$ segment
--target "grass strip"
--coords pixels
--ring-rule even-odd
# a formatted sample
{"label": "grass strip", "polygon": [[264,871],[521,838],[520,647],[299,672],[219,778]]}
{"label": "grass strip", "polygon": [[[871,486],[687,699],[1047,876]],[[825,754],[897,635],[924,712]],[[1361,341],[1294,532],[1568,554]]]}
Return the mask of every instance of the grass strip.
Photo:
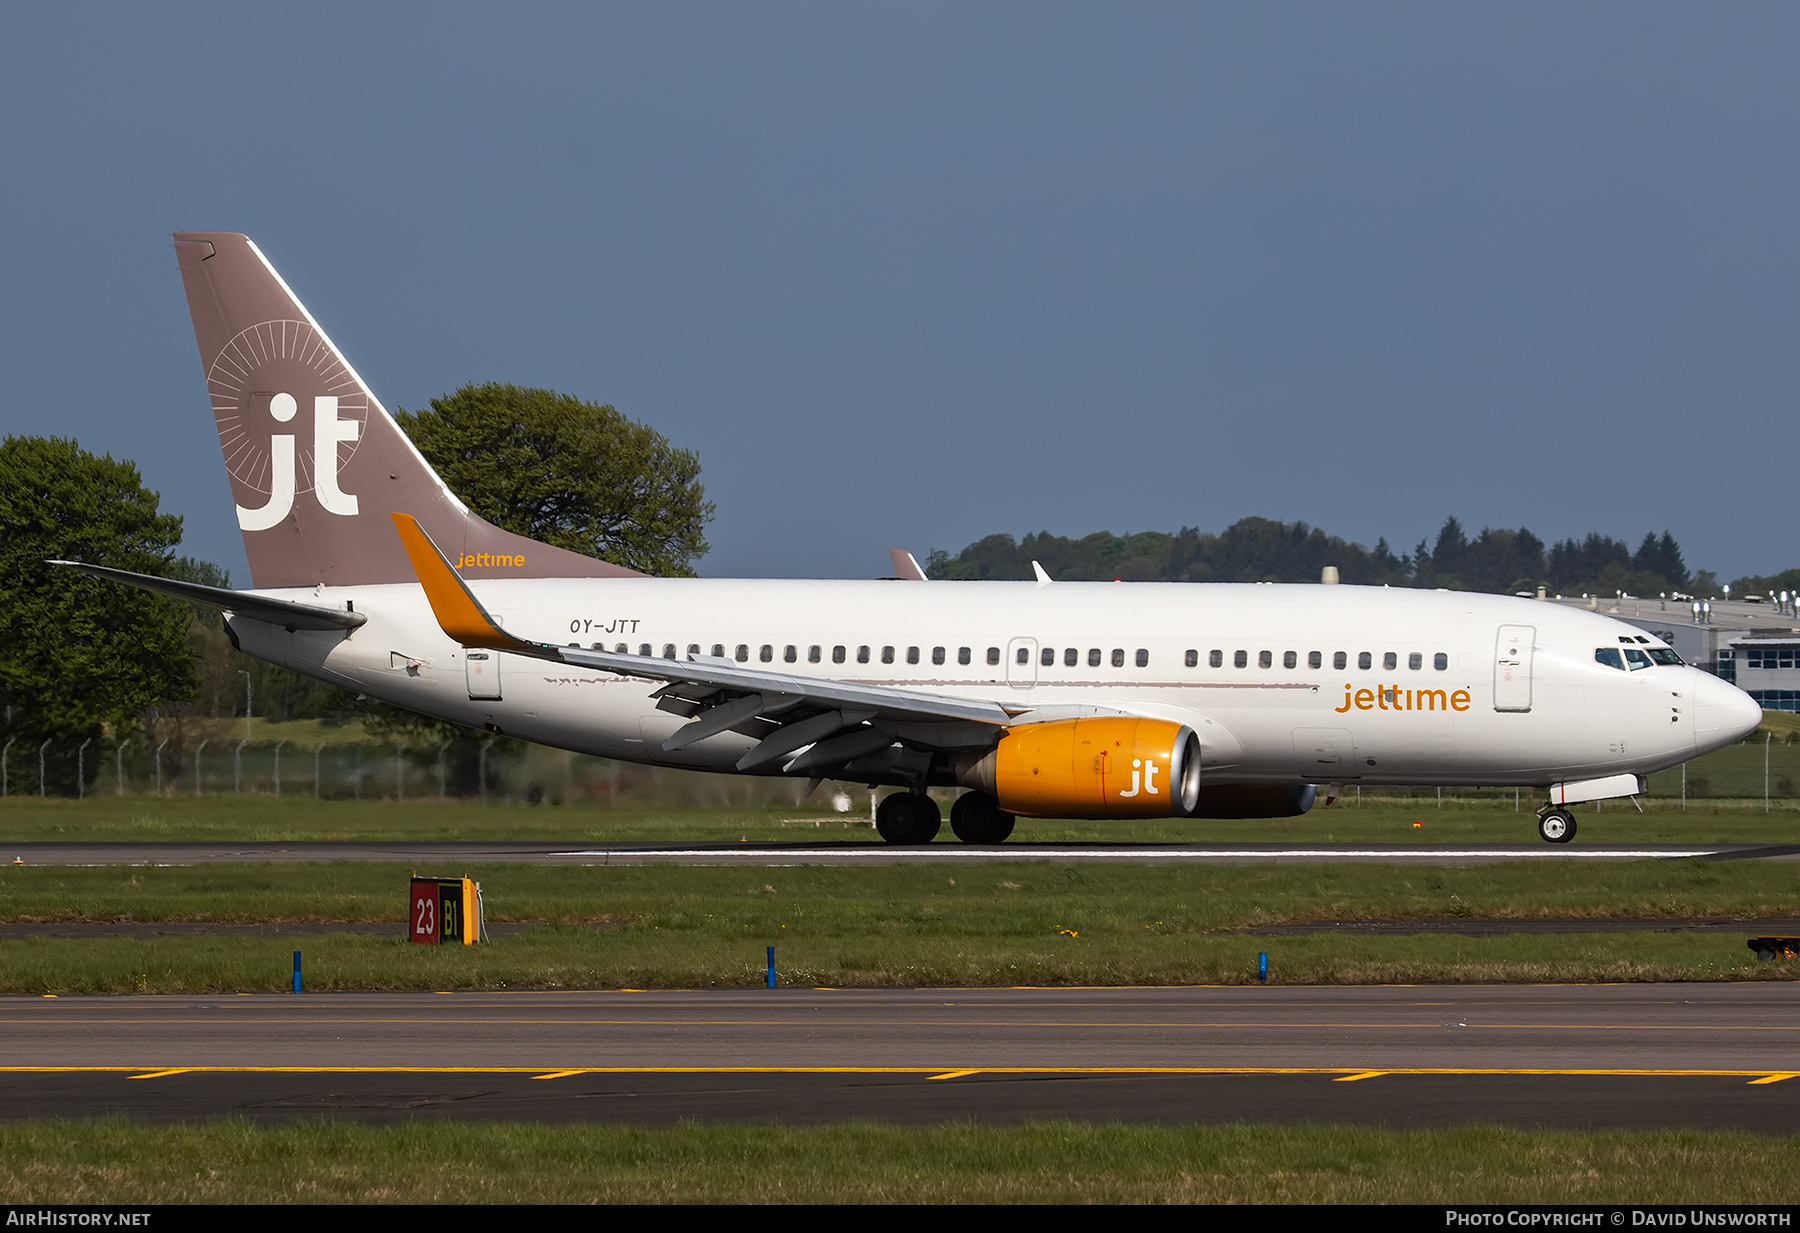
{"label": "grass strip", "polygon": [[1271,984],[1616,983],[1641,981],[1784,980],[1794,978],[1794,964],[1756,962],[1741,936],[1666,932],[1483,936],[791,937],[789,934],[723,939],[659,931],[608,933],[554,926],[472,948],[412,946],[393,940],[359,936],[33,939],[0,943],[0,994],[220,994],[234,992],[280,993],[289,987],[292,949],[303,949],[307,991],[760,987],[764,982],[764,946],[776,935],[778,979],[785,985],[851,987],[1244,985],[1257,983],[1257,952],[1267,952]]}
{"label": "grass strip", "polygon": [[483,882],[490,919],[547,923],[476,947],[417,947],[402,940],[408,867],[354,863],[172,867],[6,867],[0,870],[0,920],[12,922],[392,922],[392,937],[346,935],[33,938],[0,941],[0,993],[248,993],[286,988],[295,947],[304,949],[307,987],[312,990],[755,986],[763,980],[764,946],[775,945],[781,981],[798,985],[897,986],[1228,984],[1253,981],[1257,952],[1267,951],[1275,983],[1542,982],[1788,979],[1793,965],[1756,962],[1737,933],[1647,931],[1485,936],[1326,933],[1259,937],[1257,926],[1314,920],[1800,916],[1800,894],[1785,863],[1685,860],[1418,868],[1384,865],[1118,866],[997,863],[863,867],[479,866],[436,873],[467,873]]}
{"label": "grass strip", "polygon": [[[755,936],[1039,938],[1074,929],[1083,937],[1195,934],[1274,923],[1449,917],[1774,917],[1800,915],[1800,883],[1782,862],[1687,859],[1583,863],[1540,862],[1461,866],[1336,865],[1107,865],[992,861],[910,865],[754,867],[473,864],[423,872],[481,879],[489,921],[624,924],[631,931],[695,934],[725,941]],[[0,866],[0,922],[207,921],[223,923],[403,921],[411,866],[345,862],[176,866]]]}
{"label": "grass strip", "polygon": [[860,1122],[812,1127],[688,1125],[665,1129],[416,1120],[382,1128],[326,1119],[263,1127],[235,1120],[162,1127],[109,1120],[0,1123],[0,1189],[12,1203],[650,1203],[662,1202],[951,1203],[1426,1203],[1787,1204],[1796,1197],[1790,1170],[1769,1167],[1800,1140],[1719,1132],[1536,1132],[1478,1126],[1432,1132],[1322,1126],[1149,1127],[1044,1121],[1009,1127],[969,1125],[899,1126]]}

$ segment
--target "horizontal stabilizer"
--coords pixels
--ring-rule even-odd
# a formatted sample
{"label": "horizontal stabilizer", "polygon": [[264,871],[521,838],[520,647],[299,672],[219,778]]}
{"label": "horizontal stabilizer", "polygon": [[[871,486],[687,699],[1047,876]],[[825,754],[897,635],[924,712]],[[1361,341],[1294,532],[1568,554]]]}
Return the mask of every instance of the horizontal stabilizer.
{"label": "horizontal stabilizer", "polygon": [[213,607],[230,613],[281,626],[289,630],[352,630],[364,624],[367,618],[364,614],[283,600],[244,592],[72,561],[52,560],[48,564],[66,566],[94,576],[110,579],[183,600]]}

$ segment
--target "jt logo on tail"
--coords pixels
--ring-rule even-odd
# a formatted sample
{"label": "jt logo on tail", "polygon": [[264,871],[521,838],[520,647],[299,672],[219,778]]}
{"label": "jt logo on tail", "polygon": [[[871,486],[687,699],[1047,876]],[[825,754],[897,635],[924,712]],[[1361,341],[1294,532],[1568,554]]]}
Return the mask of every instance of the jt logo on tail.
{"label": "jt logo on tail", "polygon": [[[337,396],[314,396],[314,464],[317,469],[313,490],[323,510],[341,516],[355,516],[359,511],[357,497],[340,490],[338,444],[358,439],[359,421],[339,418]],[[295,435],[275,432],[270,438],[271,490],[269,501],[259,508],[235,507],[240,528],[246,532],[272,529],[291,513],[296,495]],[[294,420],[299,404],[293,395],[282,391],[271,398],[269,408],[271,416],[281,424]]]}

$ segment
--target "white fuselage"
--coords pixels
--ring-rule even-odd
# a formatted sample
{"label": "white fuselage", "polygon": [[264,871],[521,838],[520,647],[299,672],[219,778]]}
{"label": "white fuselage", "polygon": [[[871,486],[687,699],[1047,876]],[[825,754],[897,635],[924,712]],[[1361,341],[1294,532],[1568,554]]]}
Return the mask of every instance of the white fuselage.
{"label": "white fuselage", "polygon": [[[659,579],[474,580],[468,585],[508,632],[528,640],[678,657],[715,652],[792,675],[881,684],[998,702],[1023,721],[1116,711],[1188,723],[1199,736],[1207,782],[1539,785],[1666,769],[1753,731],[1762,713],[1748,696],[1700,669],[1672,663],[1625,671],[1595,659],[1598,649],[1663,648],[1641,630],[1598,614],[1513,597],[1346,586]],[[368,623],[350,633],[289,631],[238,616],[231,622],[244,651],[431,716],[585,754],[672,766],[728,771],[754,740],[728,731],[669,755],[659,746],[684,720],[655,706],[657,682],[460,647],[442,632],[417,584],[258,592],[366,614]]]}

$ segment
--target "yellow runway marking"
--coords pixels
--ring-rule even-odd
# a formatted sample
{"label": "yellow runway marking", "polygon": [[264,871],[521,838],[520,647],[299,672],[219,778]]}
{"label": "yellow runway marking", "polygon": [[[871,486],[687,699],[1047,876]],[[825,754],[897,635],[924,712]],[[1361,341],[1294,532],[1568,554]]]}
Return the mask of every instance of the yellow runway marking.
{"label": "yellow runway marking", "polygon": [[1346,1075],[1336,1078],[1334,1082],[1352,1082],[1379,1077],[1391,1073],[1386,1071],[1367,1071],[1359,1073]]}
{"label": "yellow runway marking", "polygon": [[585,1069],[568,1069],[532,1076],[536,1079],[554,1079],[588,1073]]}
{"label": "yellow runway marking", "polygon": [[1749,1081],[1749,1085],[1763,1085],[1777,1083],[1800,1076],[1792,1072],[1770,1074]]}
{"label": "yellow runway marking", "polygon": [[973,1069],[962,1069],[929,1076],[930,1080],[944,1080],[957,1078],[980,1073],[981,1071]]}
{"label": "yellow runway marking", "polygon": [[1091,1066],[981,1067],[946,1072],[942,1067],[675,1066],[636,1066],[564,1068],[505,1066],[319,1066],[198,1065],[145,1071],[143,1065],[40,1066],[0,1066],[0,1074],[37,1074],[121,1073],[137,1079],[185,1073],[260,1074],[516,1074],[537,1077],[580,1074],[826,1074],[919,1075],[932,1078],[978,1073],[994,1075],[1310,1075],[1359,1079],[1382,1076],[1710,1077],[1767,1082],[1800,1077],[1800,1072],[1772,1074],[1763,1069],[1593,1068],[1388,1068],[1375,1071],[1360,1067],[1166,1067]]}

